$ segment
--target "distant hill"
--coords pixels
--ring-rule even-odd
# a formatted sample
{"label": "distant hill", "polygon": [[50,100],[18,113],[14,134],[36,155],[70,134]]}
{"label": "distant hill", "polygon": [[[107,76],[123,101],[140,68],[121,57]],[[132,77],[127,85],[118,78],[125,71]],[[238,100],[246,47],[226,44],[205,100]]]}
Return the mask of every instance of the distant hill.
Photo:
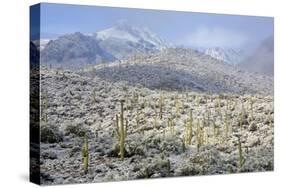
{"label": "distant hill", "polygon": [[262,73],[267,75],[272,76],[274,75],[274,37],[272,36],[264,40],[258,48],[254,51],[252,55],[245,60],[241,65],[241,67],[249,71],[254,72]]}
{"label": "distant hill", "polygon": [[203,51],[206,54],[212,56],[212,57],[225,62],[229,64],[233,64],[235,65],[239,64],[245,59],[245,55],[242,50],[240,50],[229,48],[216,47],[212,48],[208,48]]}
{"label": "distant hill", "polygon": [[114,56],[104,50],[99,46],[98,42],[95,38],[90,36],[84,35],[81,33],[77,32],[73,34],[69,34],[59,37],[58,39],[49,41],[41,53],[41,62],[47,64],[73,65],[94,64],[98,62],[108,61],[112,61],[116,59]]}
{"label": "distant hill", "polygon": [[157,89],[181,91],[211,92],[216,93],[232,93],[243,94],[247,93],[256,94],[273,94],[273,78],[268,76],[248,72],[240,69],[235,66],[223,62],[195,50],[189,49],[173,48],[169,48],[153,54],[138,56],[133,59],[112,63],[106,66],[96,66],[96,72],[99,77],[108,81],[117,82],[124,82],[130,84],[128,85],[146,87],[152,89]]}

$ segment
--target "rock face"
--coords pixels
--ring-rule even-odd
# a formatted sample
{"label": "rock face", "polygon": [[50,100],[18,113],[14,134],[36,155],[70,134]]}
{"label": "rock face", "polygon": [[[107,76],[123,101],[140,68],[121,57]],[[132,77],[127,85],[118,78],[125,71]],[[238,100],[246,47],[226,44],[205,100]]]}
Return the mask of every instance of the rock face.
{"label": "rock face", "polygon": [[265,74],[265,75],[274,76],[274,40],[273,36],[271,36],[263,41],[262,43],[252,55],[244,61],[241,65],[241,67],[252,72],[257,72]]}
{"label": "rock face", "polygon": [[[110,75],[114,73],[109,65],[107,70],[95,65],[96,74],[90,74],[86,71],[74,71],[51,68],[41,67],[41,98],[42,112],[41,133],[49,138],[41,142],[40,148],[43,152],[40,159],[41,183],[46,184],[51,184],[131,180],[141,178],[152,178],[197,175],[222,174],[241,172],[270,171],[274,169],[273,158],[273,129],[274,125],[273,96],[264,93],[244,94],[222,93],[218,94],[205,92],[166,90],[160,90],[156,87],[147,87],[140,85],[129,84],[122,79],[112,80],[102,74]],[[118,154],[118,137],[116,133],[116,114],[120,113],[120,99],[124,99],[124,117],[127,121],[127,136],[125,140],[125,157],[122,162]],[[88,134],[89,156],[89,166],[88,173],[84,174],[81,151],[84,143],[84,133]],[[201,55],[196,53],[189,62],[194,66],[201,66],[204,71],[202,63],[195,61]],[[171,67],[184,70],[186,61],[179,61],[183,66],[177,66],[169,61]],[[120,64],[121,69],[132,64],[125,61]],[[239,167],[239,158],[240,154],[245,161],[243,165]],[[213,71],[212,66],[223,66],[215,61],[208,68]],[[242,153],[239,153],[238,140],[240,136]],[[155,62],[159,56],[151,56],[143,59],[155,58]],[[188,58],[182,57],[178,54],[177,58]],[[252,114],[255,118],[250,118]]]}

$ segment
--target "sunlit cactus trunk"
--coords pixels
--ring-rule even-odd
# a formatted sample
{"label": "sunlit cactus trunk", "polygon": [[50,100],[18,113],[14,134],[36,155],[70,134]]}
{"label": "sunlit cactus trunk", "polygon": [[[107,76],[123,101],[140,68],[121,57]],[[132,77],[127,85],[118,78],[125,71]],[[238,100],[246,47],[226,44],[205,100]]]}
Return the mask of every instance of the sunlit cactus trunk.
{"label": "sunlit cactus trunk", "polygon": [[88,165],[89,161],[89,157],[88,142],[88,138],[86,134],[85,133],[84,140],[84,144],[82,149],[83,165],[84,173],[86,174],[88,173],[88,169],[89,163]]}
{"label": "sunlit cactus trunk", "polygon": [[192,129],[193,125],[193,122],[192,111],[190,110],[189,125],[189,130],[188,141],[188,145],[191,145],[192,138],[192,134],[193,128]]}
{"label": "sunlit cactus trunk", "polygon": [[[121,100],[120,102],[121,104],[120,121],[117,114],[116,116],[117,128],[117,132],[119,144],[119,150],[120,159],[123,160],[124,160],[125,152],[125,140],[127,133],[127,131],[128,121],[124,119],[124,104],[125,100]],[[126,121],[126,124],[123,122]]]}

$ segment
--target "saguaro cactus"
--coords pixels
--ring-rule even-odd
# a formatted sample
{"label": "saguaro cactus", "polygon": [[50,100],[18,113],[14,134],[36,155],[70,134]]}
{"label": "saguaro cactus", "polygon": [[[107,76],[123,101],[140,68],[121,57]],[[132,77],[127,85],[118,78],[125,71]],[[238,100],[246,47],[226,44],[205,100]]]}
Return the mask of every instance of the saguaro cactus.
{"label": "saguaro cactus", "polygon": [[49,105],[48,96],[46,92],[45,92],[40,95],[42,95],[41,99],[42,101],[42,105],[41,103],[42,107],[42,111],[41,113],[42,119],[43,121],[47,122],[48,120],[47,110]]}
{"label": "saguaro cactus", "polygon": [[175,126],[172,118],[168,118],[168,126],[170,130],[171,135],[172,135],[176,132],[175,131],[174,125]]}
{"label": "saguaro cactus", "polygon": [[193,121],[192,112],[190,109],[190,113],[189,117],[190,115],[189,120],[189,130],[188,141],[188,145],[190,145],[192,140],[192,133],[193,129],[192,131],[193,127],[192,129],[193,125]]}
{"label": "saguaro cactus", "polygon": [[[120,120],[119,119],[117,114],[116,116],[117,128],[117,132],[119,144],[119,151],[120,159],[123,160],[124,160],[125,152],[125,139],[127,135],[127,129],[128,121],[124,119],[124,104],[125,100],[120,100],[121,105]],[[125,124],[124,122],[125,120]]]}
{"label": "saguaro cactus", "polygon": [[162,94],[161,95],[159,101],[159,106],[160,110],[159,115],[161,120],[162,120],[163,114],[163,108],[164,98]]}
{"label": "saguaro cactus", "polygon": [[225,120],[224,124],[225,138],[227,138],[229,134],[229,129],[230,127],[229,123],[230,125],[229,121],[228,114],[229,113],[225,112],[225,118],[224,122]]}
{"label": "saguaro cactus", "polygon": [[252,122],[254,119],[254,115],[253,106],[254,102],[251,96],[250,101],[250,106],[251,114],[251,118]]}
{"label": "saguaro cactus", "polygon": [[84,173],[87,174],[88,172],[88,166],[89,158],[88,143],[88,138],[86,134],[84,136],[84,144],[82,149],[83,165]]}
{"label": "saguaro cactus", "polygon": [[96,102],[96,92],[97,91],[93,90],[92,95],[92,103],[95,104]]}
{"label": "saguaro cactus", "polygon": [[239,170],[241,171],[242,168],[245,162],[245,158],[243,157],[242,148],[240,137],[238,137],[238,146],[239,160]]}

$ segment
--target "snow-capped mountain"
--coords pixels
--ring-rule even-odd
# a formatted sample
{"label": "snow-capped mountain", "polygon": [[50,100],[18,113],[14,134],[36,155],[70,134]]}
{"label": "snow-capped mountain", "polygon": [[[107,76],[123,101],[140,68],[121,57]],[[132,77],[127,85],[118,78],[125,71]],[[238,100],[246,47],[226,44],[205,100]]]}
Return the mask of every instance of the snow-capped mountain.
{"label": "snow-capped mountain", "polygon": [[214,58],[225,62],[229,64],[233,64],[235,65],[240,63],[245,59],[245,55],[242,50],[238,50],[230,48],[226,48],[216,47],[214,48],[208,48],[203,51],[206,55],[209,55]]}
{"label": "snow-capped mountain", "polygon": [[119,59],[122,59],[127,57],[133,53],[143,53],[157,51],[167,48],[169,45],[165,40],[159,37],[148,29],[147,27],[141,27],[133,26],[123,22],[121,22],[110,28],[96,32],[94,35],[100,42],[101,47]]}

